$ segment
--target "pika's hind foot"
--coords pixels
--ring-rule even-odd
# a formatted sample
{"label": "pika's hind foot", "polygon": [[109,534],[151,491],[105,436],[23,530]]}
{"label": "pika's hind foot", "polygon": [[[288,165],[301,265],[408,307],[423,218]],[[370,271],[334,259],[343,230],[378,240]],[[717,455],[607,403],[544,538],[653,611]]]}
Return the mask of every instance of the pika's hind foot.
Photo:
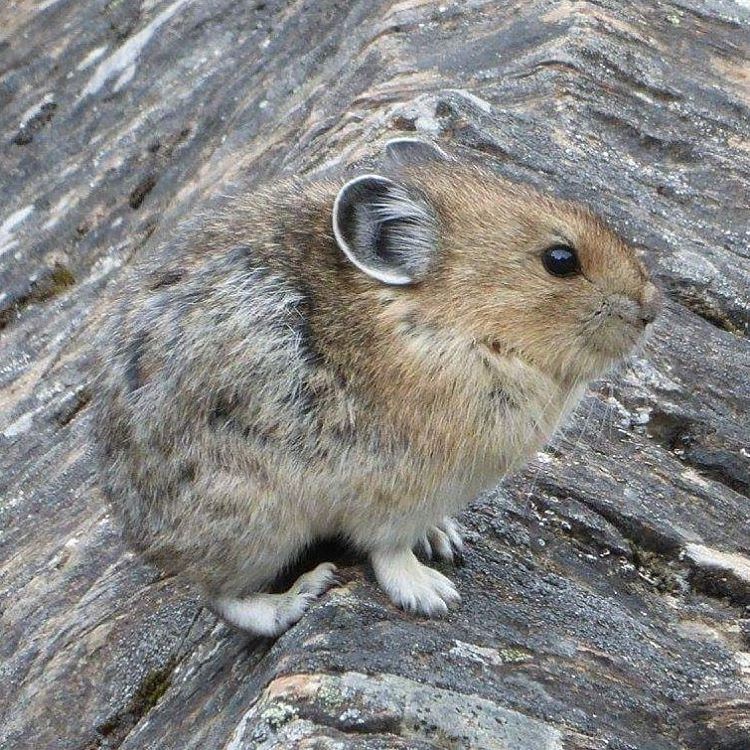
{"label": "pika's hind foot", "polygon": [[269,637],[276,637],[298,622],[309,607],[320,595],[337,583],[336,566],[331,563],[322,563],[313,570],[300,576],[286,593],[278,594],[261,593],[242,599],[221,598],[214,600],[213,604],[218,614],[231,625],[245,631],[258,635]]}
{"label": "pika's hind foot", "polygon": [[437,525],[429,528],[425,534],[419,541],[416,546],[417,551],[423,553],[427,559],[435,558],[443,561],[460,563],[463,559],[463,542],[458,523],[453,519],[447,516]]}
{"label": "pika's hind foot", "polygon": [[332,563],[321,563],[313,570],[300,576],[286,594],[310,595],[317,597],[326,591],[338,582],[337,572],[337,567]]}
{"label": "pika's hind foot", "polygon": [[394,603],[406,610],[430,616],[445,614],[450,606],[460,601],[460,596],[452,582],[442,574],[420,563],[410,549],[376,552],[371,555],[371,561],[377,580]]}

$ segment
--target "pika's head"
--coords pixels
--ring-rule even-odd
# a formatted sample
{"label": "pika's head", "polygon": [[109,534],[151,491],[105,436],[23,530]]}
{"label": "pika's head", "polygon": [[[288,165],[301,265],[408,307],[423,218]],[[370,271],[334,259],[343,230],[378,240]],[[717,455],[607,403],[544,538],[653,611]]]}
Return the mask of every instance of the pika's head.
{"label": "pika's head", "polygon": [[387,143],[383,174],[365,174],[349,181],[340,189],[333,207],[333,228],[337,243],[348,259],[364,274],[409,301],[410,316],[419,315],[423,324],[470,340],[496,356],[517,356],[557,379],[581,381],[596,377],[625,355],[637,344],[658,313],[661,297],[633,250],[589,210],[570,202],[547,197],[529,187],[513,184],[486,170],[458,162],[433,145],[414,139],[400,139]]}

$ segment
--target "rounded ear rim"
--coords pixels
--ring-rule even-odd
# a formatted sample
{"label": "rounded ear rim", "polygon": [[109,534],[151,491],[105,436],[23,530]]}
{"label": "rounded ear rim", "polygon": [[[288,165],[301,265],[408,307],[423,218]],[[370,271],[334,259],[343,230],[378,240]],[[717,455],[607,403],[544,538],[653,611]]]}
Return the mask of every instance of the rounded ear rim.
{"label": "rounded ear rim", "polygon": [[376,268],[363,263],[356,255],[349,245],[340,229],[339,215],[343,199],[348,191],[357,184],[369,180],[373,180],[387,186],[395,186],[394,182],[377,174],[369,173],[354,178],[343,185],[339,191],[334,202],[332,212],[332,225],[334,236],[339,246],[351,263],[365,274],[380,281],[385,284],[403,286],[414,283],[415,279],[405,274]]}
{"label": "rounded ear rim", "polygon": [[432,141],[425,139],[412,136],[403,136],[389,139],[385,143],[383,147],[386,157],[397,164],[407,163],[410,161],[397,153],[397,147],[401,144],[411,144],[418,147],[425,156],[421,159],[417,159],[418,162],[451,161],[450,155]]}

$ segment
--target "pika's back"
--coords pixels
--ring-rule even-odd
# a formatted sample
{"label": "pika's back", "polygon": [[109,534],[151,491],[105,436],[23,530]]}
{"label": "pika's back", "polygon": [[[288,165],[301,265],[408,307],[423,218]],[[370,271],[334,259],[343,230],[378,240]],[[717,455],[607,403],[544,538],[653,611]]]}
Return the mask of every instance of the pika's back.
{"label": "pika's back", "polygon": [[124,289],[110,321],[100,338],[100,387],[95,424],[97,441],[102,450],[106,489],[124,518],[126,534],[143,551],[170,544],[160,535],[182,492],[194,492],[203,466],[215,474],[218,467],[236,468],[237,462],[253,462],[260,468],[268,451],[302,452],[311,445],[307,401],[318,357],[310,340],[307,311],[308,299],[289,262],[278,252],[272,261],[274,237],[258,228],[256,213],[242,210],[232,224],[192,230],[169,248],[170,264],[158,269],[153,260],[136,271]]}

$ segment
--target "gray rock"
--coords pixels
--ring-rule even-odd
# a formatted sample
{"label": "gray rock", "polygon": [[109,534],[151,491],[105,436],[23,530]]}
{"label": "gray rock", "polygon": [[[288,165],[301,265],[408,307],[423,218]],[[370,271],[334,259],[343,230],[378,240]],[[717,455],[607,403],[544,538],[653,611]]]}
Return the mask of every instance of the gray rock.
{"label": "gray rock", "polygon": [[[749,136],[747,60],[750,14],[746,2],[669,0],[660,3],[576,2],[251,2],[176,0],[83,3],[49,0],[0,10],[0,574],[1,598],[0,748],[391,748],[470,747],[662,750],[750,747],[750,580],[750,369]],[[360,565],[350,566],[345,587],[332,592],[276,644],[250,640],[218,623],[180,583],[160,577],[124,551],[97,486],[87,441],[91,368],[89,341],[107,313],[112,291],[132,262],[179,223],[234,189],[248,189],[281,173],[312,173],[365,157],[374,139],[412,131],[425,133],[510,177],[590,204],[636,245],[670,297],[663,317],[645,351],[592,390],[571,424],[525,472],[474,503],[461,519],[469,532],[465,564],[454,573],[464,597],[461,609],[438,621],[419,620],[393,609]]]}

